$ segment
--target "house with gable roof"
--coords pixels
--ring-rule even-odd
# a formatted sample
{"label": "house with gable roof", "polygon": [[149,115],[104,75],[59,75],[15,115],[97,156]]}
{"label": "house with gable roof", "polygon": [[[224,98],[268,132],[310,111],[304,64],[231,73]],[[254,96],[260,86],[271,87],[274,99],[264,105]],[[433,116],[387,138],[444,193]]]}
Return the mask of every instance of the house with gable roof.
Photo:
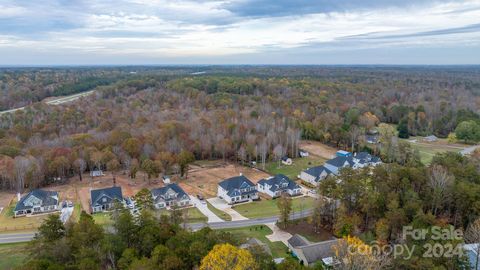
{"label": "house with gable roof", "polygon": [[232,204],[242,202],[258,199],[258,194],[256,185],[252,183],[249,179],[242,175],[230,178],[224,180],[218,184],[217,195],[220,198],[225,200],[228,204]]}
{"label": "house with gable roof", "polygon": [[14,216],[16,217],[28,215],[32,214],[36,214],[50,212],[60,210],[59,201],[59,197],[58,192],[54,191],[48,191],[39,189],[35,189],[30,192],[19,200],[14,210]]}
{"label": "house with gable roof", "polygon": [[160,188],[154,189],[151,192],[154,203],[155,208],[160,209],[173,206],[182,207],[188,206],[192,204],[189,195],[179,186],[175,183],[172,183]]}
{"label": "house with gable roof", "polygon": [[332,174],[332,171],[331,171],[324,166],[322,165],[323,166],[318,166],[310,168],[301,172],[299,178],[308,183],[315,186],[318,186],[320,182],[328,176]]}
{"label": "house with gable roof", "polygon": [[91,205],[92,213],[108,211],[113,209],[116,201],[124,204],[124,200],[121,187],[115,186],[113,187],[101,189],[91,190]]}
{"label": "house with gable roof", "polygon": [[286,193],[290,195],[290,196],[294,196],[301,195],[301,187],[285,175],[281,174],[278,174],[274,176],[266,179],[260,180],[257,184],[257,190],[268,195],[273,198],[280,197],[282,193]]}

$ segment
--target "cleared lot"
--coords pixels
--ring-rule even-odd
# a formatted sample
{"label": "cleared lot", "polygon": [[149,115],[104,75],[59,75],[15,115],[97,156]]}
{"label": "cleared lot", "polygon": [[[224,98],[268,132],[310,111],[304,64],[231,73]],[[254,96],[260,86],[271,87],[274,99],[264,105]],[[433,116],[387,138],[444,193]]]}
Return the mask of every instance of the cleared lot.
{"label": "cleared lot", "polygon": [[439,139],[435,142],[427,142],[423,141],[423,137],[411,137],[408,139],[400,139],[410,143],[412,147],[418,150],[420,155],[421,161],[425,164],[429,164],[434,156],[438,153],[449,152],[459,152],[465,148],[472,147],[469,145],[458,143],[448,143],[447,139]]}
{"label": "cleared lot", "polygon": [[307,151],[312,155],[318,156],[325,159],[330,159],[334,157],[337,151],[338,150],[334,148],[326,145],[322,143],[314,141],[310,141],[304,140],[306,141],[301,141],[299,145],[301,149],[303,149]]}
{"label": "cleared lot", "polygon": [[254,183],[256,183],[263,178],[269,177],[269,174],[256,169],[232,164],[220,165],[220,164],[214,167],[213,166],[205,167],[192,167],[188,174],[188,178],[180,180],[179,184],[188,194],[196,196],[198,194],[200,194],[207,198],[215,197],[217,192],[217,187],[218,183],[225,179],[243,174]]}
{"label": "cleared lot", "polygon": [[279,164],[278,162],[271,162],[267,163],[265,168],[267,172],[273,175],[279,174],[283,174],[293,180],[297,179],[297,178],[301,171],[305,170],[312,167],[322,165],[324,164],[326,160],[325,158],[313,155],[308,156],[310,157],[292,159],[294,164],[290,165]]}

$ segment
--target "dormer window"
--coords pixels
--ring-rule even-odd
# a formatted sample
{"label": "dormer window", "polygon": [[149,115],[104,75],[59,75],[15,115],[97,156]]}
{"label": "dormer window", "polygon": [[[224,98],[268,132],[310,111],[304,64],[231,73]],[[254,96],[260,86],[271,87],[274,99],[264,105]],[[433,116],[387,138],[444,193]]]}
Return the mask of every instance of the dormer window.
{"label": "dormer window", "polygon": [[107,198],[103,197],[102,200],[102,202],[105,202],[103,203],[107,202]]}

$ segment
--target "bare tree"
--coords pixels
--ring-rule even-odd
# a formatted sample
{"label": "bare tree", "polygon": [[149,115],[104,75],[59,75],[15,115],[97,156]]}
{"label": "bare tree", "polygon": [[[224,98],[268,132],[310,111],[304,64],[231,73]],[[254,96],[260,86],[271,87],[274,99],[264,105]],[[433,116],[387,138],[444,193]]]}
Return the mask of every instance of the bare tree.
{"label": "bare tree", "polygon": [[478,218],[470,224],[465,232],[465,236],[464,237],[466,242],[470,244],[474,244],[473,247],[474,248],[477,255],[475,259],[475,267],[472,268],[475,269],[479,269],[480,261],[479,255],[480,253],[480,218]]}
{"label": "bare tree", "polygon": [[454,177],[448,173],[447,169],[440,165],[435,165],[430,169],[429,178],[429,185],[432,190],[432,212],[435,216],[439,208],[449,200],[449,195],[447,192],[453,183]]}

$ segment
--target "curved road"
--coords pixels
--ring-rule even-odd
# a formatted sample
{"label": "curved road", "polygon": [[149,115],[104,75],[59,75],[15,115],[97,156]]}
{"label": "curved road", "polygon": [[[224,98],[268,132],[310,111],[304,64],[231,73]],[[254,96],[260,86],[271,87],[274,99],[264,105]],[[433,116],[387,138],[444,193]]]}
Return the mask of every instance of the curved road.
{"label": "curved road", "polygon": [[[268,223],[273,223],[278,220],[278,216],[273,216],[271,217],[261,218],[245,220],[233,221],[220,222],[202,223],[193,223],[187,224],[187,227],[193,230],[198,230],[204,227],[209,227],[213,229],[221,229],[236,228],[252,226],[256,225],[260,225]],[[0,244],[27,242],[32,240],[35,234],[36,233],[17,233],[15,234],[0,234]],[[299,219],[307,217],[312,214],[312,208],[304,211],[295,213],[290,216],[291,220]]]}

